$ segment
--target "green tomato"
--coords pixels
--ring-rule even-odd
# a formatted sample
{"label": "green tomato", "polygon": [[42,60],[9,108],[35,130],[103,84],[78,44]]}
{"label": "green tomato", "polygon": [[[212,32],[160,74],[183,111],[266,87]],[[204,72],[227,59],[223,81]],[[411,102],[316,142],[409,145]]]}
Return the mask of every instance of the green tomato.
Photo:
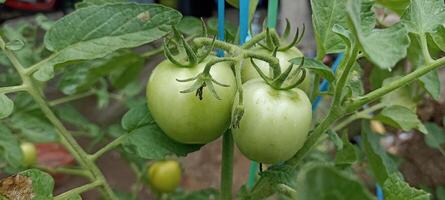
{"label": "green tomato", "polygon": [[23,163],[25,167],[27,167],[35,165],[37,161],[37,151],[35,145],[32,143],[27,142],[23,142],[20,146],[23,156]]}
{"label": "green tomato", "polygon": [[158,161],[151,165],[148,170],[148,177],[150,185],[156,190],[163,193],[167,193],[175,191],[179,185],[181,180],[181,169],[180,165],[177,161],[173,160],[169,160],[165,161]]}
{"label": "green tomato", "polygon": [[[303,55],[295,46],[285,51],[278,51],[276,55],[278,59],[280,64],[280,68],[282,72],[288,68],[291,63],[287,61],[297,57],[302,57]],[[260,76],[257,71],[252,65],[251,61],[246,59],[243,63],[242,72],[242,79],[243,83],[253,79],[260,78]],[[306,74],[306,78],[298,87],[300,88],[308,94],[311,89],[311,78],[310,74]],[[271,67],[270,69],[269,63],[260,60],[254,59],[254,61],[258,66],[264,74],[269,75]],[[266,54],[271,54],[273,53],[263,48],[256,48],[255,51]]]}
{"label": "green tomato", "polygon": [[189,144],[206,144],[216,139],[229,127],[231,114],[231,109],[236,91],[235,88],[235,80],[230,65],[223,63],[219,63],[213,66],[210,73],[215,80],[222,83],[230,85],[230,87],[224,87],[214,84],[215,89],[221,100],[216,99],[211,93],[208,87],[204,87],[202,100],[195,96],[195,92],[189,93],[181,93],[179,92],[190,88],[193,82],[178,82],[177,79],[187,79],[196,76],[203,71],[207,60],[195,66],[188,68],[179,67],[167,60],[165,60],[158,65],[152,73],[147,85],[147,100],[149,109],[154,119],[162,130],[171,138],[177,142]]}
{"label": "green tomato", "polygon": [[287,160],[293,156],[305,143],[311,125],[312,115],[311,104],[306,94],[300,89],[296,88],[289,90],[277,90],[269,86],[262,79],[257,79],[246,82],[243,86],[244,90],[244,108],[245,113],[240,121],[239,128],[233,130],[233,136],[239,150],[249,159],[262,163],[271,164]]}

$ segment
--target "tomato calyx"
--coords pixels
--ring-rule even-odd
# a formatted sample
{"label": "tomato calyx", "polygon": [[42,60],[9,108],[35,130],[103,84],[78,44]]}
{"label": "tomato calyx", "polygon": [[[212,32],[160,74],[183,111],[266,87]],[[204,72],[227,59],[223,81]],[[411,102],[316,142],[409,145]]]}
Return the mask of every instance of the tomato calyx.
{"label": "tomato calyx", "polygon": [[266,39],[265,44],[259,43],[258,44],[262,47],[270,51],[285,51],[295,46],[300,43],[305,33],[305,26],[304,24],[300,35],[300,28],[299,30],[298,26],[295,34],[291,42],[287,44],[280,44],[284,41],[286,41],[289,36],[291,28],[290,23],[288,19],[286,19],[286,27],[282,37],[278,35],[278,34],[275,29],[272,29],[266,28]]}
{"label": "tomato calyx", "polygon": [[[172,36],[169,36],[164,39],[163,49],[164,47],[164,53],[168,60],[169,60],[176,65],[182,67],[186,68],[195,66],[197,64],[202,62],[210,55],[214,48],[214,45],[216,40],[216,36],[214,37],[210,46],[205,50],[201,53],[197,50],[193,49],[191,45],[187,42],[183,35],[173,26],[172,27],[173,32]],[[207,36],[207,28],[203,24],[204,35]],[[170,48],[171,44],[177,52],[175,55]],[[184,60],[184,55],[186,56]]]}

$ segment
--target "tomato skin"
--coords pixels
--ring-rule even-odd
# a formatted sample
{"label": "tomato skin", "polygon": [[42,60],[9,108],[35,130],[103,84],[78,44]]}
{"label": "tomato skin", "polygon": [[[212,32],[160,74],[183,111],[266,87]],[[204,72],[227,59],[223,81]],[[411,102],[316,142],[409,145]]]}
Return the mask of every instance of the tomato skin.
{"label": "tomato skin", "polygon": [[221,100],[216,99],[211,93],[207,87],[204,87],[202,100],[195,96],[195,92],[183,94],[179,92],[191,87],[194,82],[178,82],[177,79],[187,79],[196,76],[203,71],[207,60],[190,68],[180,68],[166,59],[158,65],[153,71],[147,84],[147,100],[149,109],[154,119],[162,130],[171,138],[180,143],[193,144],[206,144],[218,138],[229,127],[231,114],[231,109],[236,90],[235,89],[235,80],[230,65],[223,63],[219,63],[213,66],[210,72],[213,78],[219,82],[230,85],[230,87],[224,87],[214,84],[214,86]]}
{"label": "tomato skin", "polygon": [[[297,57],[301,57],[304,55],[295,46],[285,51],[278,51],[276,56],[278,59],[280,64],[280,68],[282,72],[288,68],[290,64],[289,60]],[[248,81],[253,79],[260,78],[259,74],[253,66],[249,59],[243,62],[242,73],[242,82],[244,83]],[[298,87],[300,88],[308,94],[311,89],[311,78],[310,74],[306,74],[306,78]],[[269,75],[270,68],[269,63],[259,60],[255,59],[254,61],[262,71],[265,75]],[[260,53],[271,54],[273,53],[263,48],[258,48],[254,50]],[[294,65],[295,68],[298,65]]]}
{"label": "tomato skin", "polygon": [[147,171],[150,185],[156,190],[163,193],[167,193],[172,192],[176,190],[180,183],[182,174],[180,165],[177,161],[173,160],[168,160],[166,161],[158,161],[151,165]]}
{"label": "tomato skin", "polygon": [[28,167],[33,166],[36,164],[37,160],[37,150],[34,144],[32,143],[27,142],[23,142],[20,146],[21,149],[23,154],[23,163],[25,167]]}
{"label": "tomato skin", "polygon": [[245,112],[241,120],[238,128],[233,130],[233,136],[239,150],[249,159],[262,163],[271,164],[287,160],[293,156],[303,145],[306,140],[311,125],[312,115],[311,104],[307,96],[301,89],[295,88],[291,90],[276,90],[266,84],[263,80],[256,79],[247,82],[243,85],[244,91],[244,106]]}

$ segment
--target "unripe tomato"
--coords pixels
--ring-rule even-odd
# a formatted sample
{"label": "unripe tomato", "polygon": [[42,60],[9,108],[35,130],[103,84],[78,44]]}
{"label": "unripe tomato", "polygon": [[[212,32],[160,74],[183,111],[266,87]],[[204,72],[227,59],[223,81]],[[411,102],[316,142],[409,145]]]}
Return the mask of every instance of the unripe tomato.
{"label": "unripe tomato", "polygon": [[[282,72],[288,68],[291,63],[288,61],[297,57],[302,57],[303,55],[295,46],[285,51],[278,51],[276,55],[278,59],[280,64],[280,68]],[[243,63],[242,72],[242,79],[243,83],[253,79],[260,78],[260,77],[256,69],[252,65],[251,61],[246,59]],[[269,63],[260,60],[254,59],[254,61],[259,68],[261,69],[264,74],[269,75],[271,70]],[[306,74],[306,78],[298,87],[307,93],[309,93],[311,89],[311,78],[310,74]],[[254,50],[260,53],[271,54],[273,53],[263,48],[259,48]]]}
{"label": "unripe tomato", "polygon": [[181,180],[181,169],[180,165],[177,161],[173,160],[169,160],[165,161],[158,161],[151,165],[148,170],[148,177],[150,185],[156,190],[163,193],[167,193],[175,191],[179,185]]}
{"label": "unripe tomato", "polygon": [[207,87],[204,87],[202,100],[195,96],[195,92],[189,93],[181,93],[179,92],[190,88],[193,82],[178,82],[177,79],[188,79],[196,76],[202,72],[206,64],[206,61],[189,68],[179,67],[167,60],[165,60],[158,65],[152,73],[149,79],[146,92],[148,105],[150,111],[154,119],[161,129],[171,138],[181,143],[192,144],[205,144],[218,138],[228,127],[230,123],[231,109],[236,90],[235,89],[235,80],[230,65],[223,63],[219,63],[213,66],[210,72],[213,78],[219,82],[230,85],[230,87],[224,87],[214,84],[215,89],[221,100],[216,99],[211,93]]}
{"label": "unripe tomato", "polygon": [[23,154],[23,165],[26,167],[32,166],[36,164],[37,160],[37,151],[35,145],[32,143],[27,142],[23,142],[20,146],[21,149]]}
{"label": "unripe tomato", "polygon": [[293,156],[305,143],[311,125],[312,115],[311,104],[306,94],[300,89],[296,88],[289,90],[277,90],[268,85],[262,79],[256,79],[247,82],[243,85],[244,91],[244,115],[240,121],[239,128],[233,130],[233,136],[239,150],[249,159],[262,163],[271,164],[287,160]]}

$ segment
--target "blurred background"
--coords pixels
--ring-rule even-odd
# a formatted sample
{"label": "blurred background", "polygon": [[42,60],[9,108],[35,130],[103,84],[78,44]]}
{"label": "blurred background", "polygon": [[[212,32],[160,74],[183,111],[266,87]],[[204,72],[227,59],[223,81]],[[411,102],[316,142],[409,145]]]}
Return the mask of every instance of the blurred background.
{"label": "blurred background", "polygon": [[[445,155],[436,149],[430,148],[425,142],[424,135],[411,132],[407,133],[399,130],[388,129],[388,132],[394,133],[386,136],[382,143],[390,154],[397,155],[400,168],[406,179],[411,185],[431,190],[445,186]],[[78,0],[8,0],[0,6],[0,32],[4,32],[6,27],[17,31],[23,21],[35,23],[42,23],[36,19],[36,14],[43,14],[49,19],[56,19],[72,11]],[[205,146],[201,150],[181,159],[181,163],[184,171],[184,176],[181,187],[187,190],[196,190],[211,187],[219,187],[220,176],[221,146],[221,139]],[[306,33],[302,42],[298,47],[308,56],[315,56],[315,41],[313,36],[311,20],[311,12],[309,0],[280,0],[279,29],[282,29],[286,18],[290,20],[293,28],[306,24]],[[99,165],[103,170],[111,185],[120,188],[131,190],[130,185],[135,181],[135,177],[127,163],[122,161],[120,153],[114,152],[108,154],[99,161]],[[111,100],[106,110],[102,110],[96,106],[96,97],[89,97],[76,103],[77,108],[92,122],[105,126],[119,120],[126,111],[125,106],[116,101]],[[135,0],[135,2],[152,3],[160,3],[178,9],[186,16],[202,17],[208,19],[216,17],[216,2],[212,0]],[[61,165],[72,164],[73,160],[62,147],[54,144],[48,144],[39,146],[39,162]],[[418,107],[418,114],[423,121],[440,122],[445,115],[445,96],[440,102],[429,99],[422,102]],[[234,182],[233,190],[237,190],[248,181],[249,161],[237,151],[235,155]],[[61,192],[86,181],[79,178],[58,175],[56,192]],[[253,21],[252,29],[254,33],[260,31],[266,14],[267,1],[261,0]],[[159,56],[148,61],[140,76],[140,84],[145,83],[152,69],[162,58]],[[238,22],[238,11],[227,4],[226,18],[236,27]],[[357,172],[370,188],[374,187],[367,172],[360,166],[355,166]],[[50,83],[47,97],[57,97],[61,95],[57,88]],[[91,139],[79,137],[82,145],[86,148],[90,147]],[[326,142],[321,149],[325,151],[336,149],[330,142]],[[364,69],[364,83],[369,82],[369,75],[371,66]],[[97,193],[90,192],[83,198],[88,199],[98,199]],[[399,20],[395,15],[384,18],[389,23]],[[148,189],[141,192],[145,199],[152,199]],[[445,83],[445,73],[442,69],[440,76],[442,83]],[[335,56],[325,58],[327,64],[331,63]],[[357,134],[359,129],[355,129],[353,125],[351,132]],[[0,64],[0,73],[6,69]],[[444,197],[436,197],[440,200],[445,200],[445,188]],[[41,39],[43,31],[39,31],[38,35]],[[368,92],[371,88],[365,84],[365,88]],[[327,105],[322,105],[319,112],[323,112],[323,108]],[[95,145],[100,148],[105,143]],[[445,94],[444,87],[441,95]]]}

